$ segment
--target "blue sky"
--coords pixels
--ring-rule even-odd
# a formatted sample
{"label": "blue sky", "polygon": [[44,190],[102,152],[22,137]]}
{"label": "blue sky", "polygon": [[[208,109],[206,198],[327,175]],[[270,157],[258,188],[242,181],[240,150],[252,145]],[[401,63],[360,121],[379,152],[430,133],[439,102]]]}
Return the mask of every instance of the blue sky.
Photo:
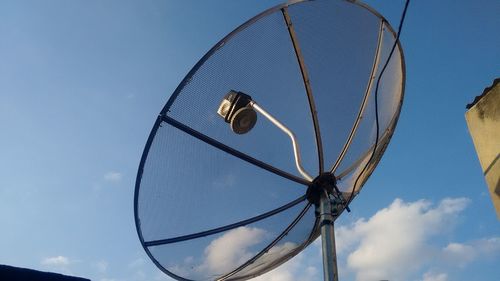
{"label": "blue sky", "polygon": [[[138,163],[148,134],[159,111],[187,72],[212,45],[242,22],[279,1],[55,1],[23,1],[5,0],[0,2],[0,128],[0,223],[2,227],[0,239],[0,263],[77,275],[97,280],[167,280],[146,256],[138,240],[133,219],[133,190]],[[402,38],[407,68],[405,100],[396,132],[381,162],[351,207],[353,212],[344,214],[337,225],[340,269],[343,280],[373,280],[377,279],[438,281],[463,280],[494,280],[500,273],[497,263],[500,258],[500,226],[496,218],[464,119],[465,106],[497,77],[500,68],[499,39],[495,37],[500,21],[497,15],[500,7],[497,1],[422,1],[411,2]],[[321,262],[318,245],[314,243],[309,249],[277,270],[261,277],[265,280],[321,280]],[[403,1],[367,1],[396,27],[403,5]],[[371,255],[370,251],[384,254]]]}

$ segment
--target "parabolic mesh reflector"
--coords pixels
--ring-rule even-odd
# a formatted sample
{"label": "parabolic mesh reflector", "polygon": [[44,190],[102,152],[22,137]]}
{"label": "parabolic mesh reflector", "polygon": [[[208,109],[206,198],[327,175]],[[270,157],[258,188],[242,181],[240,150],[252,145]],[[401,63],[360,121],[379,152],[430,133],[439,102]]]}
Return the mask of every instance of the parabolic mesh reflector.
{"label": "parabolic mesh reflector", "polygon": [[[281,5],[268,10],[246,22],[213,47],[186,76],[162,110],[152,130],[142,157],[137,177],[135,195],[135,216],[138,233],[145,250],[158,267],[172,277],[182,280],[241,280],[254,277],[279,265],[298,253],[319,235],[316,208],[305,196],[311,182],[297,170],[290,137],[259,113],[255,127],[246,134],[235,134],[217,111],[222,100],[229,91],[243,92],[292,131],[300,147],[301,165],[313,179],[323,173],[332,173],[337,180],[337,185],[345,198],[357,193],[374,169],[391,137],[400,111],[404,85],[404,63],[399,43],[381,79],[380,74],[395,40],[395,33],[382,17],[367,7],[347,1],[317,0]],[[379,140],[376,148],[376,131],[375,96],[378,100]]]}

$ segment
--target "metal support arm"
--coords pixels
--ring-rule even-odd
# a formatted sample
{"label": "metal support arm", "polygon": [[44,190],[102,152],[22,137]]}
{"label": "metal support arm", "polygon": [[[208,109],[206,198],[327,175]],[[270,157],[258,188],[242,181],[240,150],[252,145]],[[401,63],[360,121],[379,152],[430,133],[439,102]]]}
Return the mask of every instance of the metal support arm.
{"label": "metal support arm", "polygon": [[255,101],[251,101],[250,106],[265,117],[275,125],[289,136],[292,142],[295,159],[295,163],[298,170],[303,177],[308,181],[312,181],[313,179],[305,170],[302,166],[301,161],[299,145],[293,132],[269,113],[259,106]]}

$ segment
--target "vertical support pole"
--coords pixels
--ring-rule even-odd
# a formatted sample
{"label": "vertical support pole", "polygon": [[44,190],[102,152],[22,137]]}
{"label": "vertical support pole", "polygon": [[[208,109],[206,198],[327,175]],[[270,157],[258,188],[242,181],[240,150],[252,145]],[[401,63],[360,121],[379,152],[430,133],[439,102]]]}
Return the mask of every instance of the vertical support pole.
{"label": "vertical support pole", "polygon": [[332,204],[329,197],[327,195],[325,191],[320,198],[320,204],[319,208],[320,214],[320,227],[322,243],[322,253],[323,261],[324,281],[338,281],[338,275],[337,262],[335,241],[334,226],[334,221],[332,213]]}

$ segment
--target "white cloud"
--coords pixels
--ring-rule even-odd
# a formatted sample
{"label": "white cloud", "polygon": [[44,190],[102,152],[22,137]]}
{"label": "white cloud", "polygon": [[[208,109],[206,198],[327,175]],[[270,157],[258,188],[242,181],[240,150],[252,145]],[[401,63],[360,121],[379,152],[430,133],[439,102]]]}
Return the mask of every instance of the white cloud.
{"label": "white cloud", "polygon": [[111,182],[117,182],[121,181],[123,177],[122,173],[113,171],[109,172],[108,171],[105,175],[104,173],[104,180]]}
{"label": "white cloud", "polygon": [[444,273],[440,273],[436,274],[430,272],[426,272],[423,277],[422,281],[448,281],[448,275]]}
{"label": "white cloud", "polygon": [[442,259],[452,265],[457,265],[460,267],[464,267],[468,264],[480,258],[483,259],[500,255],[500,237],[495,237],[493,238],[489,238],[481,239],[473,241],[466,243],[450,243],[442,249]]}
{"label": "white cloud", "polygon": [[52,257],[47,257],[42,259],[40,263],[42,266],[50,270],[51,271],[58,272],[64,274],[73,274],[70,268],[71,263],[72,264],[76,262],[72,260],[71,261],[68,257],[62,256],[56,256]]}
{"label": "white cloud", "polygon": [[143,266],[146,262],[146,260],[144,258],[140,257],[130,262],[128,265],[129,268],[137,268]]}
{"label": "white cloud", "polygon": [[236,183],[236,176],[232,174],[226,174],[215,180],[212,183],[212,185],[216,188],[223,189],[231,187],[235,185]]}
{"label": "white cloud", "polygon": [[142,270],[139,270],[135,272],[132,277],[132,280],[147,280],[147,276],[148,277],[146,273]]}
{"label": "white cloud", "polygon": [[118,182],[122,180],[123,176],[120,172],[113,171],[109,171],[111,172],[107,172],[104,176],[104,179],[109,182]]}
{"label": "white cloud", "polygon": [[153,279],[153,280],[158,281],[172,281],[172,278],[168,277],[167,275],[160,271],[156,272],[156,273]]}
{"label": "white cloud", "polygon": [[98,272],[103,273],[107,271],[108,267],[108,262],[104,260],[101,260],[94,263],[93,262],[93,267],[97,269]]}
{"label": "white cloud", "polygon": [[[495,258],[500,255],[500,237],[487,238],[464,242],[451,241],[451,243],[440,244],[434,238],[449,234],[459,220],[459,216],[468,205],[470,200],[465,198],[445,198],[435,206],[425,199],[408,203],[396,198],[388,207],[382,209],[368,219],[360,219],[349,225],[337,226],[336,234],[339,271],[341,279],[352,280],[353,275],[357,281],[374,280],[403,280],[448,281],[454,269],[465,266],[472,262],[489,257]],[[217,276],[222,273],[226,273],[256,254],[254,247],[270,235],[263,229],[247,227],[239,227],[228,232],[210,242],[199,257],[186,256],[181,264],[174,267],[174,271],[187,277],[191,274],[202,276]],[[305,281],[322,279],[321,242],[319,238],[309,248],[283,265],[255,279],[257,281]],[[277,245],[255,262],[261,264],[287,254],[295,248],[296,244],[288,242]],[[259,265],[254,264],[258,268],[244,273],[251,273],[259,269]]]}
{"label": "white cloud", "polygon": [[[256,278],[251,280],[260,281],[288,281],[311,280],[321,280],[323,277],[323,272],[316,266],[310,265],[305,263],[308,261],[306,256],[304,253],[300,253],[295,257],[284,264],[276,268],[271,271]],[[318,264],[321,266],[321,263]]]}
{"label": "white cloud", "polygon": [[[254,262],[252,269],[248,270],[248,269],[243,270],[239,273],[245,275],[254,274],[259,271],[264,267],[268,266],[270,262],[276,261],[279,258],[285,256],[294,250],[297,246],[297,244],[290,242],[285,242],[285,243],[276,245]],[[287,263],[288,265],[285,270],[281,270],[281,265],[279,268],[272,271],[268,274],[264,274],[265,278],[261,279],[258,278],[254,280],[290,280],[284,277],[287,276],[294,277],[290,273],[292,270],[290,265],[295,263]]]}
{"label": "white cloud", "polygon": [[212,241],[205,249],[205,261],[201,268],[208,268],[208,270],[214,273],[226,273],[230,270],[241,264],[252,257],[256,253],[249,252],[249,247],[259,243],[265,235],[265,231],[259,228],[245,227],[239,227],[226,233],[220,237]]}
{"label": "white cloud", "polygon": [[[304,253],[300,253],[295,257],[284,264],[267,273],[264,274],[252,280],[259,281],[299,281],[322,280],[322,272],[316,267],[321,265],[320,261],[313,259],[307,259],[308,255]],[[282,252],[282,251],[292,245],[284,246],[288,243],[285,243],[282,248],[277,250],[277,252]],[[309,264],[306,262],[313,262],[314,265]]]}
{"label": "white cloud", "polygon": [[54,257],[49,257],[42,259],[41,263],[42,265],[51,266],[67,266],[71,263],[70,262],[69,258],[62,256],[56,256]]}
{"label": "white cloud", "polygon": [[104,173],[104,180],[111,182],[117,182],[121,181],[123,177],[122,173],[113,171],[109,172],[108,171],[105,175]]}
{"label": "white cloud", "polygon": [[451,261],[456,261],[460,266],[464,266],[465,264],[470,262],[475,259],[475,253],[474,249],[470,246],[465,244],[455,243],[450,243],[443,249],[443,253],[446,259],[450,260]]}
{"label": "white cloud", "polygon": [[[259,249],[252,249],[252,247],[262,242],[269,234],[263,229],[252,227],[243,226],[229,231],[216,239],[212,240],[204,250],[201,260],[191,256],[186,256],[180,264],[169,266],[169,270],[184,277],[198,279],[193,276],[217,277],[221,274],[228,273],[247,261],[255,255]],[[313,267],[309,268],[305,271],[299,266],[301,265],[296,258],[294,262],[289,262],[286,266],[278,268],[261,278],[255,280],[268,281],[281,281],[294,280],[298,274],[293,274],[292,271],[301,272],[301,276],[305,276],[302,280],[312,280],[308,277],[315,275],[316,271]],[[245,275],[254,273],[262,268],[258,265],[267,265],[269,261],[288,254],[295,249],[297,245],[291,242],[285,242],[274,247],[258,259],[254,264],[255,268],[252,270],[246,270],[240,273]]]}
{"label": "white cloud", "polygon": [[472,242],[473,246],[474,246],[482,252],[482,253],[487,254],[492,254],[496,255],[500,254],[500,236],[496,237],[495,237],[477,240]]}
{"label": "white cloud", "polygon": [[358,281],[387,279],[392,280],[403,280],[413,272],[417,271],[429,257],[432,253],[428,241],[430,237],[448,230],[453,223],[455,216],[465,209],[469,202],[467,198],[459,198],[455,199],[447,198],[442,200],[438,206],[433,208],[429,201],[421,200],[410,203],[406,203],[397,198],[390,206],[379,211],[368,220],[361,219],[349,226],[338,226],[337,237],[339,253],[351,250],[347,258],[347,267],[354,272]]}
{"label": "white cloud", "polygon": [[442,200],[437,208],[430,211],[433,213],[437,212],[439,216],[439,213],[446,214],[455,214],[460,212],[464,210],[470,202],[470,200],[466,198],[446,198]]}

